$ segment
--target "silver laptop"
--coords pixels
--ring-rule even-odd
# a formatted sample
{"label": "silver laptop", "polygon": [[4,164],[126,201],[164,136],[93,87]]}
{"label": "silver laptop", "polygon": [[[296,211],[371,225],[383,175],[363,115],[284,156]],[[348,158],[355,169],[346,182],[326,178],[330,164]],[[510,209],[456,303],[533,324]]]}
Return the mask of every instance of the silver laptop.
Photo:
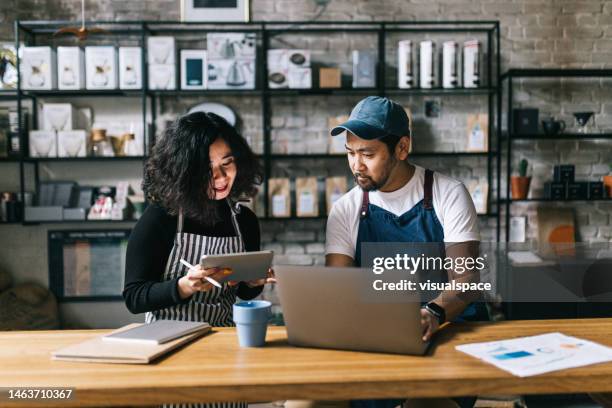
{"label": "silver laptop", "polygon": [[420,301],[418,293],[408,291],[380,292],[372,290],[372,282],[377,278],[370,269],[352,268],[288,266],[276,265],[274,269],[278,284],[279,295],[290,344],[299,346],[418,355],[426,353],[428,343],[422,341],[422,330],[420,320]]}

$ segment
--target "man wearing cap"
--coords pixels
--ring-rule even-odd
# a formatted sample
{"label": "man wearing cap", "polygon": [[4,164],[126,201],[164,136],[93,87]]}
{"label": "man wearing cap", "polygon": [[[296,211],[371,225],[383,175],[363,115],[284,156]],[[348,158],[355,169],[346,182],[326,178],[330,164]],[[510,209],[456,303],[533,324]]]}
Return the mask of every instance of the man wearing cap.
{"label": "man wearing cap", "polygon": [[[408,162],[411,135],[409,119],[403,107],[388,98],[368,97],[358,103],[352,111],[349,120],[331,130],[332,137],[347,131],[346,146],[349,164],[357,185],[334,203],[327,222],[326,243],[326,265],[339,267],[346,266],[361,266],[361,244],[365,242],[430,242],[445,243],[445,257],[478,257],[480,235],[475,207],[465,186],[459,181]],[[483,303],[469,303],[478,297],[479,293],[458,293],[446,291],[441,293],[432,301],[424,305],[421,311],[421,320],[423,328],[423,340],[427,342],[443,322],[457,320],[486,320],[488,316]],[[353,401],[351,405],[392,407],[401,401],[395,400],[378,400],[374,401]],[[478,275],[472,272],[459,275],[449,270],[449,279],[467,282],[478,281]],[[462,406],[472,406],[474,398],[455,400]]]}

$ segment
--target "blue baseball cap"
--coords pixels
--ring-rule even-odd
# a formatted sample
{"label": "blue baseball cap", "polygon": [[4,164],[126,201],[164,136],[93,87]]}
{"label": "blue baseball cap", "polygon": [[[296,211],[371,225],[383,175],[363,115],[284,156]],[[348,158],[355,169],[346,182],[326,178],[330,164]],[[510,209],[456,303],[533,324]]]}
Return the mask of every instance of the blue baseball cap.
{"label": "blue baseball cap", "polygon": [[393,135],[399,137],[406,136],[410,136],[409,123],[408,117],[403,107],[390,99],[376,96],[369,96],[360,101],[353,109],[348,120],[344,123],[331,129],[331,135],[335,136],[347,130],[362,139],[370,140],[379,139],[389,135]]}

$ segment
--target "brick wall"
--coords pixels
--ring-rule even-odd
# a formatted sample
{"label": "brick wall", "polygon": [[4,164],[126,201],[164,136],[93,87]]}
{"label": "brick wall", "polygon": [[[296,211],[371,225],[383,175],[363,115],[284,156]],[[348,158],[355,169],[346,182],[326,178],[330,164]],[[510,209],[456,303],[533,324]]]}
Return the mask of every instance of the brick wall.
{"label": "brick wall", "polygon": [[[610,67],[612,63],[612,3],[604,0],[367,0],[332,0],[320,20],[501,20],[502,72],[510,67]],[[608,99],[609,84],[601,83],[588,87],[567,83],[563,85],[549,81],[539,84],[522,84],[517,95],[518,105],[539,107],[542,112],[555,115],[573,124],[571,113],[577,110],[595,110],[596,123],[603,129],[612,127],[612,104]],[[577,164],[577,174],[584,179],[598,179],[609,172],[607,165],[612,162],[610,143],[580,141],[559,143],[539,142],[516,146],[515,162],[524,156],[530,160],[534,175],[543,177],[534,183],[533,195],[541,193],[541,180],[551,175],[553,163],[570,162]],[[484,98],[464,96],[436,97],[442,108],[440,118],[426,119],[423,113],[424,97],[398,98],[413,109],[415,120],[415,149],[428,150],[432,147],[451,151],[461,150],[465,144],[465,113],[484,107]],[[296,136],[308,140],[323,137],[327,127],[326,118],[331,114],[347,113],[358,97],[339,97],[277,98],[273,104],[273,138]],[[292,222],[262,221],[264,245],[281,255],[278,260],[285,263],[320,264],[323,260],[324,220],[305,220]],[[87,18],[104,20],[157,19],[179,19],[179,4],[178,0],[136,1],[114,0],[86,0]],[[0,3],[0,38],[11,40],[13,19],[79,19],[80,2],[76,0],[5,0]],[[253,20],[306,20],[314,16],[317,10],[312,0],[252,0],[252,16]],[[371,40],[352,37],[309,38],[294,36],[285,39],[291,45],[319,50],[315,56],[321,60],[346,60],[348,51]],[[580,236],[586,240],[610,240],[612,233],[610,223],[610,204],[579,205],[577,209]],[[415,161],[467,181],[484,176],[486,162],[480,158],[414,160]],[[261,148],[260,106],[258,98],[217,98],[240,111],[244,132],[257,150]],[[274,174],[325,175],[346,171],[346,163],[340,161],[279,163]],[[10,241],[24,243],[17,248],[8,241],[7,234],[1,234],[0,247],[25,254],[34,252],[27,242],[38,243],[46,234],[46,227],[11,227]],[[182,98],[168,98],[160,105],[159,126],[198,100]],[[513,206],[513,213],[529,215],[529,225],[534,226],[536,204]],[[41,268],[23,273],[18,279],[31,277],[44,283],[46,279],[45,262],[38,262]],[[493,239],[493,220],[481,219],[484,239]],[[532,239],[536,233],[532,227],[528,234]],[[33,234],[41,239],[31,239]]]}

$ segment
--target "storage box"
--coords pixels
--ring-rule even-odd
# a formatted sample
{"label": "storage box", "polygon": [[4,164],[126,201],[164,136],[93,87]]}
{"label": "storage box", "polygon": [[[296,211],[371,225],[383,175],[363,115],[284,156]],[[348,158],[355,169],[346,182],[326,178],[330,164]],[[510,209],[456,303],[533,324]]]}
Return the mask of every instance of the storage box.
{"label": "storage box", "polygon": [[256,33],[209,33],[207,36],[207,47],[209,59],[249,59],[254,60],[256,53]]}
{"label": "storage box", "polygon": [[595,181],[590,181],[592,182],[588,182],[588,198],[591,199],[603,199],[604,197],[604,187],[603,182]]}
{"label": "storage box", "polygon": [[414,59],[412,49],[412,40],[402,40],[398,42],[398,88],[403,89],[409,89],[415,87]]}
{"label": "storage box", "polygon": [[168,36],[155,36],[147,38],[147,57],[148,64],[165,65],[175,65],[176,60],[175,55],[175,41],[174,37]]}
{"label": "storage box", "polygon": [[86,157],[87,147],[87,132],[84,130],[70,130],[68,131],[60,131],[57,133],[58,145],[58,157]]}
{"label": "storage box", "polygon": [[311,67],[311,54],[309,50],[305,50],[290,49],[288,52],[288,69],[299,68],[307,68]]}
{"label": "storage box", "polygon": [[353,66],[352,88],[368,88],[376,86],[376,67],[377,63],[376,56],[376,52],[372,50],[354,50],[352,54]]}
{"label": "storage box", "polygon": [[118,82],[117,56],[115,47],[111,46],[89,46],[85,48],[86,76],[86,88],[92,90],[111,90],[117,88]]}
{"label": "storage box", "polygon": [[319,88],[341,88],[341,72],[339,68],[320,68],[319,73]]}
{"label": "storage box", "polygon": [[44,103],[42,106],[42,121],[40,124],[41,130],[48,130],[57,131],[72,130],[76,119],[76,115],[72,104],[68,103]]}
{"label": "storage box", "polygon": [[312,73],[311,68],[289,68],[288,73],[288,84],[290,89],[312,89]]}
{"label": "storage box", "polygon": [[267,64],[268,72],[267,76],[268,80],[268,85],[270,89],[287,88],[288,86],[288,50],[284,49],[274,49],[272,50],[268,50],[267,55]]}
{"label": "storage box", "polygon": [[538,133],[538,122],[539,110],[536,108],[524,108],[520,109],[513,109],[512,114],[513,126],[512,130],[514,134],[519,135],[534,135]]}
{"label": "storage box", "polygon": [[50,46],[39,46],[37,47],[24,47],[22,52],[21,67],[20,65],[21,75],[21,87],[25,90],[51,90],[57,88],[56,57],[56,53]]}
{"label": "storage box", "polygon": [[436,45],[433,41],[430,40],[420,41],[419,48],[419,81],[420,87],[426,89],[434,87],[436,75]]}
{"label": "storage box", "polygon": [[142,81],[143,72],[142,67],[142,47],[119,47],[119,89],[141,89],[143,84]]}
{"label": "storage box", "polygon": [[62,90],[77,90],[85,88],[85,58],[83,49],[77,47],[57,46],[57,64],[58,88]]}
{"label": "storage box", "polygon": [[25,209],[24,220],[33,222],[52,221],[59,221],[63,220],[63,208],[60,206],[46,206],[34,207],[27,206]]}
{"label": "storage box", "polygon": [[571,183],[567,183],[567,198],[575,200],[584,200],[588,199],[589,193],[589,182],[573,182]]}
{"label": "storage box", "polygon": [[180,50],[181,72],[181,89],[190,90],[201,90],[206,88],[208,76],[207,71],[207,54],[206,50],[186,50]]}
{"label": "storage box", "polygon": [[77,221],[80,220],[86,220],[86,210],[83,208],[63,208],[63,220]]}
{"label": "storage box", "polygon": [[255,89],[255,65],[254,60],[218,59],[215,60],[209,59],[208,64],[208,78],[207,89]]}
{"label": "storage box", "polygon": [[30,157],[57,157],[57,137],[55,131],[41,130],[33,130],[29,132],[29,143]]}
{"label": "storage box", "polygon": [[176,90],[176,71],[174,65],[158,65],[154,64],[148,66],[149,72],[149,76],[148,80],[149,84],[149,89],[154,90]]}
{"label": "storage box", "polygon": [[545,182],[544,185],[544,194],[545,198],[549,199],[558,200],[566,200],[566,190],[567,182]]}
{"label": "storage box", "polygon": [[575,166],[570,164],[566,164],[564,165],[558,165],[554,166],[553,178],[555,182],[574,182],[575,172]]}

